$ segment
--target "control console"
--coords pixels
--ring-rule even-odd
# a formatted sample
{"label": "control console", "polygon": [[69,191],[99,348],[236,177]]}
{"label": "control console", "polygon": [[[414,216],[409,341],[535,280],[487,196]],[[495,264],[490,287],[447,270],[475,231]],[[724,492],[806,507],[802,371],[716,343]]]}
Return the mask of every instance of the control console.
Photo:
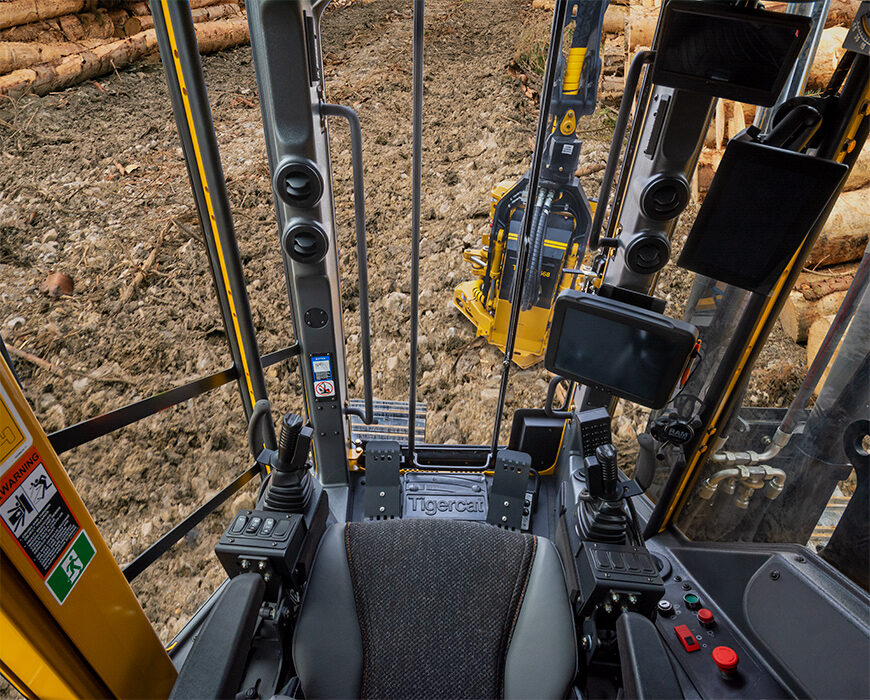
{"label": "control console", "polygon": [[714,601],[673,557],[649,542],[650,550],[661,565],[665,591],[664,596],[658,601],[655,623],[668,648],[702,697],[729,698],[782,698],[790,696],[768,670],[763,667],[743,637]]}

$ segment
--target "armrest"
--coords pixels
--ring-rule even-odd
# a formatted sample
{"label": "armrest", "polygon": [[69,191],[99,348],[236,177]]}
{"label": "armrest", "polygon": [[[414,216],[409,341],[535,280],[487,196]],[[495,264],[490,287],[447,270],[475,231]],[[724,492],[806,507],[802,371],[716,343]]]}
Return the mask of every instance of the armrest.
{"label": "armrest", "polygon": [[245,661],[249,652],[265,590],[265,582],[259,574],[247,573],[231,579],[196,639],[169,696],[171,700],[191,700],[201,698],[234,698],[243,675]]}
{"label": "armrest", "polygon": [[627,700],[639,700],[661,698],[683,698],[683,694],[660,635],[655,626],[650,620],[637,613],[629,612],[621,615],[617,621],[616,628],[624,695]]}

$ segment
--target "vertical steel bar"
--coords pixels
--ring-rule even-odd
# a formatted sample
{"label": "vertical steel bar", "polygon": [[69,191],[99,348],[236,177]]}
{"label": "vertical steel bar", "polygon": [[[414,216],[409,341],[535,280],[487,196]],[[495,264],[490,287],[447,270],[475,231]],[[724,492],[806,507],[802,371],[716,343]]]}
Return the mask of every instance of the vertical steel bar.
{"label": "vertical steel bar", "polygon": [[414,463],[417,381],[417,367],[419,311],[419,264],[422,163],[422,109],[423,87],[424,0],[414,0],[413,11],[413,69],[412,92],[412,196],[411,285],[410,295],[411,315],[410,344],[408,442],[408,465]]}
{"label": "vertical steel bar", "polygon": [[[180,136],[222,313],[225,330],[235,366],[239,369],[239,386],[246,417],[250,417],[255,401],[268,397],[236,239],[227,190],[205,84],[189,3],[166,0],[151,0],[151,6],[161,57],[166,75],[176,122]],[[266,437],[274,441],[274,430],[270,419],[265,423]]]}
{"label": "vertical steel bar", "polygon": [[[354,207],[358,280],[361,349],[364,381],[364,394],[365,410],[359,416],[367,426],[377,423],[374,417],[372,377],[369,294],[367,258],[366,227],[362,135],[359,118],[354,110],[346,106],[325,103],[320,106],[323,115],[341,117],[347,120],[350,128],[354,199]],[[350,413],[356,409],[345,408],[346,412]]]}

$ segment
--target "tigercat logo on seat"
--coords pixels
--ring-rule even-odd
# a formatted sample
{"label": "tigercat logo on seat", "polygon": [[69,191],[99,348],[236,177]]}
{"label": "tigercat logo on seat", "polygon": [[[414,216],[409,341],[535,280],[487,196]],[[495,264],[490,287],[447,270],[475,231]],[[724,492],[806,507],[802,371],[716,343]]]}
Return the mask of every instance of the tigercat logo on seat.
{"label": "tigercat logo on seat", "polygon": [[406,495],[406,516],[453,517],[478,517],[486,512],[486,505],[484,499],[479,496],[442,496],[436,497],[424,495],[410,495]]}

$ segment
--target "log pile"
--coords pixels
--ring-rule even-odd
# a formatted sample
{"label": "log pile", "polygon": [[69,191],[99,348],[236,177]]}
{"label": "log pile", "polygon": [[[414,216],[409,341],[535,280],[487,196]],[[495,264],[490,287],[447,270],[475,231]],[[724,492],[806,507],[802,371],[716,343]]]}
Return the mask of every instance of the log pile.
{"label": "log pile", "polygon": [[[149,4],[140,0],[9,0],[0,3],[0,96],[15,99],[28,92],[41,95],[110,73],[156,52],[157,42]],[[247,22],[240,0],[190,0],[200,53],[212,52],[249,42]]]}

